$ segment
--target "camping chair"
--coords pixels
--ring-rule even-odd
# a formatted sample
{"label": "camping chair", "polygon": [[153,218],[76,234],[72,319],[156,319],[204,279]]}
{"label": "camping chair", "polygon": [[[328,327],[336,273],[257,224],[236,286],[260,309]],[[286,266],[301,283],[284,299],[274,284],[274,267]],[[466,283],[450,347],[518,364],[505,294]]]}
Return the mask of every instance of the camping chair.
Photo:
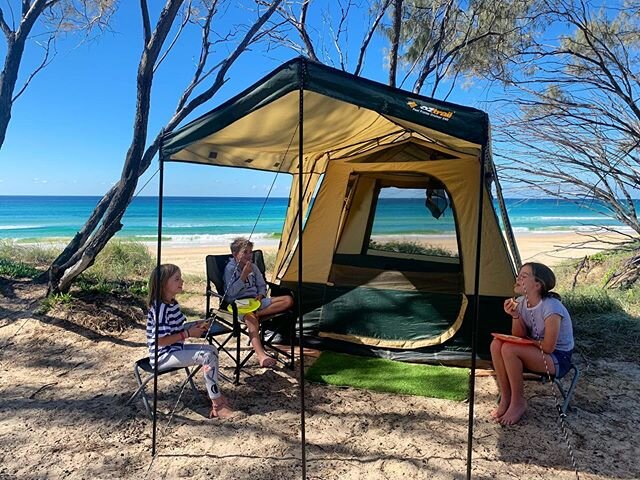
{"label": "camping chair", "polygon": [[[145,387],[149,381],[153,380],[154,376],[154,368],[151,366],[149,357],[146,357],[135,362],[134,367],[134,374],[138,387],[137,389],[126,403],[128,405],[139,395],[141,396],[147,413],[152,420],[153,418],[153,412],[148,398],[145,391]],[[157,372],[159,376],[180,370],[184,370],[187,377],[181,385],[181,389],[188,382],[196,396],[198,395],[198,391],[193,381],[193,377],[201,367],[197,366],[192,372],[188,367],[183,368],[179,367]],[[141,370],[148,374],[143,380],[139,370]]]}
{"label": "camping chair", "polygon": [[[206,255],[207,286],[206,291],[206,316],[219,325],[218,329],[219,333],[210,333],[208,337],[209,341],[217,346],[218,350],[227,354],[234,361],[234,383],[238,385],[240,372],[244,366],[254,353],[253,349],[242,357],[241,344],[241,335],[249,336],[246,326],[239,321],[238,312],[235,302],[229,302],[223,298],[225,290],[223,280],[223,276],[226,265],[231,258],[230,254]],[[288,311],[260,320],[260,338],[264,348],[275,352],[277,361],[290,368],[294,369],[294,350],[295,328],[294,316],[292,311]],[[253,250],[253,262],[264,276],[266,269],[262,250]],[[266,282],[271,294],[282,295],[292,295],[291,291],[272,283]],[[291,351],[286,351],[274,345],[278,339],[278,343],[289,342]],[[212,297],[218,298],[220,305],[216,308],[211,306]],[[233,312],[226,310],[230,304]],[[290,338],[277,339],[281,336]],[[229,350],[232,343],[236,345]],[[231,342],[234,337],[236,342]],[[283,361],[280,356],[285,357]]]}
{"label": "camping chair", "polygon": [[[558,377],[544,373],[536,372],[525,370],[525,379],[539,381],[545,385],[550,379],[558,389],[563,399],[562,405],[559,405],[561,415],[566,415],[571,400],[575,390],[580,374],[579,368],[572,363],[568,370],[562,377]],[[570,376],[571,380],[568,383],[568,388],[565,389],[565,387],[563,379],[568,379],[570,371],[574,373]]]}

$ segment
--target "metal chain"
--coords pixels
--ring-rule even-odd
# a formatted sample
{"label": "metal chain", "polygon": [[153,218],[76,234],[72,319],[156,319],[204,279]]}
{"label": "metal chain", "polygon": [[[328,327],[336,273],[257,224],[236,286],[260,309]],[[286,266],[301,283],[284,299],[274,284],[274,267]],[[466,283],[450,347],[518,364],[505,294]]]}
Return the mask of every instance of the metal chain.
{"label": "metal chain", "polygon": [[[530,318],[535,337],[540,350],[548,379],[550,384],[555,406],[557,410],[560,427],[561,432],[564,438],[568,450],[572,465],[576,475],[576,479],[579,480],[579,473],[577,464],[568,432],[567,426],[565,421],[566,415],[562,410],[554,385],[552,374],[550,373],[545,353],[542,347],[542,343],[532,312]],[[524,299],[523,318],[528,312],[528,295],[525,287],[524,292]],[[544,300],[542,297],[540,301]]]}

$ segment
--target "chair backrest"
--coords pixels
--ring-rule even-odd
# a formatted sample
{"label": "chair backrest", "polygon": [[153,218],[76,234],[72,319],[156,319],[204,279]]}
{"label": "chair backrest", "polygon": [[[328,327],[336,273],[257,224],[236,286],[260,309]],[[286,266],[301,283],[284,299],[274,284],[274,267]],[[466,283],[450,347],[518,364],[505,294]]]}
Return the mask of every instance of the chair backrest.
{"label": "chair backrest", "polygon": [[264,277],[266,273],[266,267],[264,257],[262,250],[254,250],[253,253],[253,262],[259,269],[263,276]]}
{"label": "chair backrest", "polygon": [[219,254],[215,255],[206,255],[206,271],[208,284],[213,283],[218,294],[223,295],[224,293],[224,282],[223,277],[225,268],[231,257],[229,254]]}
{"label": "chair backrest", "polygon": [[[225,268],[230,259],[232,258],[230,254],[218,254],[214,255],[206,255],[206,265],[207,283],[213,283],[218,294],[223,295],[225,291],[224,280],[224,274]],[[258,267],[264,277],[266,269],[263,252],[260,250],[253,250],[253,263]]]}

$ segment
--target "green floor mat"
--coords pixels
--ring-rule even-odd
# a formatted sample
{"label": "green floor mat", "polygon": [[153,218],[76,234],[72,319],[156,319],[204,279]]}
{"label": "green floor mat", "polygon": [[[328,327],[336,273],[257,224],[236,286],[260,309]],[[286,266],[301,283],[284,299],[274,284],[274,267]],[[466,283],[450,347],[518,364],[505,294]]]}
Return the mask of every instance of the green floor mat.
{"label": "green floor mat", "polygon": [[426,365],[417,365],[377,358],[353,356],[326,351],[322,353],[315,363],[308,370],[305,377],[309,381],[386,392],[456,400],[463,400],[467,398],[468,394],[469,369]]}

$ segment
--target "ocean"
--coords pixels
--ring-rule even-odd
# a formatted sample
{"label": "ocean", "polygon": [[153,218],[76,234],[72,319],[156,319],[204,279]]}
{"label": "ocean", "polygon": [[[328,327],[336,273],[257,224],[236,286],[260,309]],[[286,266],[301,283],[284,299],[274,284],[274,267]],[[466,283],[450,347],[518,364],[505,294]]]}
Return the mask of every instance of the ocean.
{"label": "ocean", "polygon": [[[254,240],[279,238],[289,198],[258,198],[236,197],[165,197],[163,207],[163,239],[174,244],[226,245],[234,236],[251,234]],[[34,242],[72,237],[81,227],[101,197],[61,196],[0,196],[0,239],[12,239],[22,242]],[[558,232],[584,230],[599,226],[621,226],[617,220],[601,213],[604,209],[591,201],[580,204],[571,201],[551,199],[506,199],[506,205],[514,232]],[[425,208],[423,198],[381,198],[378,203],[372,235],[445,235],[453,233],[453,215],[449,209],[436,221]],[[149,242],[156,241],[158,202],[156,197],[135,197],[123,219],[124,227],[116,236]]]}

